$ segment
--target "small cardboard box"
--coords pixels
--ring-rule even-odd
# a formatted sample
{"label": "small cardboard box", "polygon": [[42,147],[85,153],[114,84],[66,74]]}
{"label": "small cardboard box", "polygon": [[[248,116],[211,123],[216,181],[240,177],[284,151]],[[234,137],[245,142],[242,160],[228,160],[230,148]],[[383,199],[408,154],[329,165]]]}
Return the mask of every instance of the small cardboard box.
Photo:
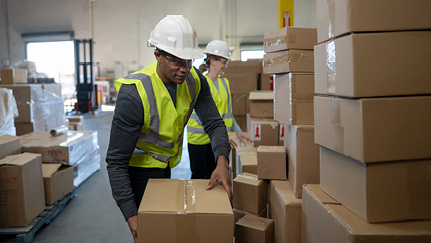
{"label": "small cardboard box", "polygon": [[253,141],[253,146],[256,147],[264,145],[267,146],[278,146],[279,142],[278,140],[279,136],[279,131],[278,122],[272,119],[262,118],[253,118],[249,117],[250,124],[248,133]]}
{"label": "small cardboard box", "polygon": [[269,218],[267,216],[268,212],[267,207],[264,207],[261,212],[257,215],[246,211],[234,208],[233,209],[234,216],[235,220],[234,221],[235,223],[240,219],[246,215],[249,214],[259,217],[265,218]]}
{"label": "small cardboard box", "polygon": [[17,83],[26,84],[27,82],[27,69],[18,68],[14,68],[12,69],[1,69],[1,83],[2,85],[9,84],[19,84]]}
{"label": "small cardboard box", "polygon": [[61,199],[73,190],[74,186],[73,184],[74,172],[72,166],[56,163],[42,163],[42,169],[44,182],[45,194],[45,199],[46,205],[51,205]]}
{"label": "small cardboard box", "polygon": [[317,28],[309,28],[288,26],[280,29],[265,33],[264,36],[264,52],[267,53],[291,49],[296,49],[313,50],[313,46],[317,44]]}
{"label": "small cardboard box", "polygon": [[[258,78],[258,73],[225,73],[222,77],[228,79],[230,88],[231,94],[241,94],[248,93],[252,91],[257,90]],[[229,70],[231,68],[229,68],[225,70]],[[229,63],[230,67],[231,63]]]}
{"label": "small cardboard box", "polygon": [[274,243],[274,221],[271,219],[264,218],[252,215],[246,215],[240,219],[235,225],[235,243]]}
{"label": "small cardboard box", "polygon": [[431,17],[428,10],[431,9],[431,2],[427,0],[419,0],[412,2],[407,2],[403,0],[382,0],[378,1],[368,0],[339,0],[335,1],[321,0],[316,0],[316,15],[318,42],[320,43],[332,38],[340,36],[347,33],[356,32],[376,32],[399,31],[431,29]]}
{"label": "small cardboard box", "polygon": [[240,173],[244,173],[243,172],[254,174],[257,175],[257,157],[256,153],[245,153],[247,154],[242,154],[239,156],[239,160],[240,168],[241,168]]}
{"label": "small cardboard box", "polygon": [[314,74],[310,73],[288,73],[286,74],[278,74],[274,76],[274,119],[280,122],[283,122],[287,124],[298,125],[314,125],[314,110],[313,106],[314,88]]}
{"label": "small cardboard box", "polygon": [[20,154],[21,152],[21,138],[17,136],[13,136],[5,134],[0,136],[0,159],[1,159],[8,155],[16,154]]}
{"label": "small cardboard box", "polygon": [[68,131],[67,133],[52,137],[48,131],[46,132],[35,132],[28,134],[22,136],[22,151],[25,152],[41,153],[43,162],[58,162],[73,165],[82,157],[89,154],[99,148],[98,143],[97,131],[87,131],[83,132],[77,131]]}
{"label": "small cardboard box", "polygon": [[42,158],[40,154],[24,153],[22,154],[14,155],[10,155],[0,160],[0,218],[0,228],[13,227],[25,227],[45,209],[45,202],[42,172]]}
{"label": "small cardboard box", "polygon": [[282,51],[264,54],[263,61],[263,74],[273,74],[293,72],[301,72],[314,73],[314,52],[311,50],[288,50],[286,51]]}
{"label": "small cardboard box", "polygon": [[231,243],[233,240],[234,228],[234,217],[228,196],[222,185],[218,183],[212,190],[206,190],[209,180],[186,180],[164,179],[150,179],[148,183],[138,211],[138,242],[142,243],[163,242],[193,243],[202,242],[217,243],[221,242]]}
{"label": "small cardboard box", "polygon": [[[242,157],[247,154],[251,154],[255,156],[256,157],[255,162],[256,160],[256,173],[252,173],[257,175],[257,155],[256,148],[252,147],[236,147],[235,150],[235,156],[232,157],[235,157],[236,166],[235,166],[237,174],[235,175],[238,175],[242,173],[243,165],[241,162],[241,157]],[[246,159],[245,156],[244,159]]]}
{"label": "small cardboard box", "polygon": [[299,243],[301,239],[301,210],[302,200],[295,197],[292,189],[288,181],[284,181],[272,180],[269,185],[269,217],[274,219],[274,242],[287,243]]}
{"label": "small cardboard box", "polygon": [[431,182],[428,176],[431,169],[431,159],[421,160],[416,160],[398,161],[382,163],[371,163],[365,164],[333,151],[320,147],[321,185],[321,189],[365,221],[370,223],[423,219],[431,219]]}
{"label": "small cardboard box", "polygon": [[282,146],[259,146],[257,150],[257,174],[259,179],[276,180],[287,180],[287,161],[285,148]]}
{"label": "small cardboard box", "polygon": [[324,243],[345,242],[349,243],[366,242],[389,242],[406,243],[419,242],[423,243],[427,242],[431,242],[431,234],[428,233],[431,228],[431,221],[414,221],[387,223],[371,224],[367,223],[347,209],[321,190],[319,185],[304,185],[303,193],[302,209],[303,209],[301,233],[301,240],[305,243]]}
{"label": "small cardboard box", "polygon": [[431,128],[430,124],[431,112],[427,112],[431,106],[431,96],[419,96],[376,98],[348,99],[344,98],[315,96],[314,102],[315,116],[315,143],[353,158],[364,163],[403,160],[431,158],[430,140],[431,136]]}
{"label": "small cardboard box", "polygon": [[320,183],[320,175],[319,146],[314,143],[314,125],[286,125],[286,139],[284,145],[288,155],[288,178],[296,197],[301,198],[302,196],[302,184],[316,184]]}
{"label": "small cardboard box", "polygon": [[233,200],[233,204],[234,208],[235,208],[256,214],[259,214],[262,210],[268,203],[268,181],[258,179],[257,175],[248,173],[242,173],[236,177],[233,182],[233,187],[235,192],[235,196]]}
{"label": "small cardboard box", "polygon": [[431,36],[431,31],[410,31],[406,32],[368,33],[351,34],[315,46],[315,93],[325,94],[356,98],[431,94],[431,85],[429,81],[431,74],[430,64],[431,60],[431,51],[429,47]]}
{"label": "small cardboard box", "polygon": [[274,107],[273,103],[274,97],[274,92],[269,90],[255,90],[257,91],[250,92],[249,100],[250,104],[250,113],[251,117],[268,118],[274,118]]}

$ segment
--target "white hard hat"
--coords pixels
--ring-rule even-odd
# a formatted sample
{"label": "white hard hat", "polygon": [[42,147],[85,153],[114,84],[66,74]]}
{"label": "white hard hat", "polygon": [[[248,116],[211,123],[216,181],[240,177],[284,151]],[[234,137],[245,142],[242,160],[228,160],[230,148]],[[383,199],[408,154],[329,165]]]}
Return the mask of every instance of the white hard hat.
{"label": "white hard hat", "polygon": [[227,59],[230,60],[230,54],[228,44],[224,41],[218,40],[214,40],[210,42],[209,42],[206,47],[204,53],[209,54],[216,55]]}
{"label": "white hard hat", "polygon": [[195,29],[191,25],[188,20],[181,15],[168,15],[159,22],[151,33],[150,38],[148,41],[149,44],[180,58],[188,60],[202,58],[204,55],[203,51],[198,47],[198,42],[197,35]]}

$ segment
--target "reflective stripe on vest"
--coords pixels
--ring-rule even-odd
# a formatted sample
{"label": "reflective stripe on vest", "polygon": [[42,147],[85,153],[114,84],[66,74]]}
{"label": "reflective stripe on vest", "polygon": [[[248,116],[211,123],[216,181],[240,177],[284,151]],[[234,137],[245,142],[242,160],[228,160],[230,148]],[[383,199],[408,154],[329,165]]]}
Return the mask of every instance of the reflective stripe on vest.
{"label": "reflective stripe on vest", "polygon": [[[155,72],[157,67],[155,62],[145,69],[116,81],[116,87],[118,92],[122,84],[136,84],[144,106],[144,124],[141,130],[137,144],[129,164],[130,166],[167,168],[168,163],[172,169],[179,163],[182,152],[183,137],[184,131],[187,121],[191,115],[195,105],[197,95],[200,90],[200,80],[194,68],[191,69],[185,83],[181,84],[186,86],[177,85],[177,107],[174,106],[171,98],[165,87],[156,82],[162,82]],[[169,96],[169,100],[176,111],[176,114],[165,114],[172,108],[160,107],[161,111],[159,109],[158,100],[164,101],[165,107],[167,96]],[[160,137],[162,133],[167,134],[171,134],[168,141]],[[160,127],[161,123],[161,119],[160,115],[164,115],[164,128]],[[156,84],[158,92],[156,98],[154,84]],[[162,86],[166,91],[160,92]],[[171,128],[171,132],[167,131]],[[181,127],[174,127],[179,125]],[[185,113],[188,108],[187,114]],[[190,95],[189,97],[184,97]]]}
{"label": "reflective stripe on vest", "polygon": [[[211,80],[208,81],[212,94],[220,114],[223,119],[225,123],[228,134],[232,131],[233,117],[231,105],[231,98],[229,86],[227,82],[224,78],[217,78],[223,85],[224,90],[220,87],[218,92]],[[206,144],[210,143],[209,138],[204,129],[201,121],[195,112],[191,116],[187,127],[188,137],[188,142],[192,144]],[[220,100],[221,96],[227,97],[227,100]],[[215,95],[219,95],[219,97],[215,97]],[[219,100],[216,103],[216,98]],[[222,106],[226,106],[225,108]],[[224,94],[221,93],[224,92]]]}

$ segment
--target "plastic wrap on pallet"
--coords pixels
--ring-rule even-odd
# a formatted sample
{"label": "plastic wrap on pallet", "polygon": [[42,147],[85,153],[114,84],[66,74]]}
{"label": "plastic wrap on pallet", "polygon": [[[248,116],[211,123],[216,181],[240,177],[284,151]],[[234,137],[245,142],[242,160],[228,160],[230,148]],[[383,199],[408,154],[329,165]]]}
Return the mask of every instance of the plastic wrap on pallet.
{"label": "plastic wrap on pallet", "polygon": [[79,162],[83,155],[89,154],[99,148],[98,143],[98,135],[97,131],[68,131],[67,134],[63,134],[55,137],[51,137],[50,132],[35,132],[23,135],[21,142],[23,152],[30,152],[42,154],[42,162],[62,162],[73,166]]}
{"label": "plastic wrap on pallet", "polygon": [[74,186],[77,187],[94,173],[100,169],[100,158],[99,149],[94,150],[92,153],[82,157],[74,166]]}
{"label": "plastic wrap on pallet", "polygon": [[14,118],[18,116],[19,112],[18,114],[17,104],[14,97],[13,92],[11,89],[4,88],[0,88],[0,135],[8,134],[9,135],[15,136],[16,134],[16,130],[14,124]]}

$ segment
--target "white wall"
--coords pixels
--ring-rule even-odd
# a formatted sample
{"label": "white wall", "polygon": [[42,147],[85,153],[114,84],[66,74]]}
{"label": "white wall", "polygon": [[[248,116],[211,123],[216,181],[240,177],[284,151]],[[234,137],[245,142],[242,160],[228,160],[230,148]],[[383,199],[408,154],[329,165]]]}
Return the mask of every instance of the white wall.
{"label": "white wall", "polygon": [[[91,38],[95,41],[94,50],[95,61],[100,62],[101,76],[105,75],[106,68],[124,70],[120,77],[128,70],[140,69],[154,61],[153,50],[146,47],[150,32],[161,19],[168,14],[183,14],[192,24],[198,33],[199,43],[204,45],[214,39],[224,39],[230,46],[234,48],[233,55],[235,59],[239,59],[239,47],[241,43],[263,43],[263,33],[277,29],[277,0],[202,0],[198,1],[190,0],[177,1],[173,0],[75,0],[71,1],[45,0],[0,0],[0,60],[10,58],[11,64],[25,58],[25,47],[21,39],[21,33],[61,31],[75,31],[75,39],[86,39]],[[294,19],[295,26],[315,27],[314,0],[295,0]],[[9,25],[9,37],[10,55],[8,50],[7,31]]]}

